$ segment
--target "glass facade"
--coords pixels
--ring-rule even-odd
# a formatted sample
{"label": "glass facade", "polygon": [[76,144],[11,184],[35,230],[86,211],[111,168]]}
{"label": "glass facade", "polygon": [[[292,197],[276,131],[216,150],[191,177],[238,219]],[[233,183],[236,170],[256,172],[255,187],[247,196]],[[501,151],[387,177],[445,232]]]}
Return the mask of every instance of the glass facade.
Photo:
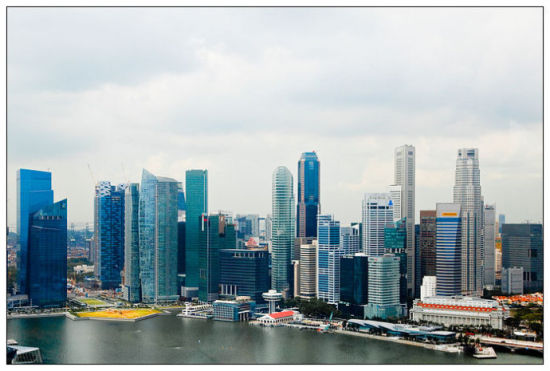
{"label": "glass facade", "polygon": [[343,255],[343,250],[340,243],[340,221],[334,221],[332,215],[318,215],[317,237],[318,247],[318,285],[317,292],[318,298],[333,304],[340,302],[340,260]]}
{"label": "glass facade", "polygon": [[19,169],[16,174],[17,188],[17,202],[16,206],[17,218],[17,223],[16,230],[19,237],[19,252],[17,258],[17,272],[18,292],[24,294],[28,293],[27,281],[28,279],[28,261],[29,257],[28,253],[29,245],[28,247],[29,226],[31,215],[42,207],[52,204],[54,196],[51,187],[51,173],[47,172],[25,169]]}
{"label": "glass facade", "polygon": [[208,213],[208,175],[207,170],[187,170],[186,175],[185,191],[186,199],[186,222],[185,245],[185,271],[186,275],[185,282],[185,287],[199,287],[199,252],[200,248],[199,239],[200,223],[202,215]]}
{"label": "glass facade", "polygon": [[340,276],[340,301],[355,305],[364,305],[368,303],[368,258],[365,254],[360,253],[353,255],[349,255],[341,257]]}
{"label": "glass facade", "polygon": [[125,191],[125,237],[124,241],[125,245],[125,252],[124,256],[125,262],[125,299],[133,303],[141,301],[140,271],[139,266],[139,184],[135,183],[130,183]]}
{"label": "glass facade", "polygon": [[388,193],[368,193],[364,195],[362,211],[363,213],[363,220],[362,224],[363,230],[363,251],[370,257],[382,256],[385,252],[384,239],[384,227],[393,222],[393,201]]}
{"label": "glass facade", "polygon": [[28,276],[28,292],[30,304],[42,307],[59,306],[64,306],[67,298],[67,199],[44,207],[33,213],[29,223]]}
{"label": "glass facade", "polygon": [[293,178],[290,172],[286,167],[280,166],[274,170],[272,180],[272,253],[271,288],[281,293],[288,291],[290,287],[291,254],[293,247],[295,232],[295,222],[293,184]]}
{"label": "glass facade", "polygon": [[403,309],[400,303],[400,259],[392,254],[387,254],[377,257],[368,257],[368,303],[365,309],[365,314],[367,318],[377,318],[386,319],[392,317],[396,318],[401,317],[403,313]]}
{"label": "glass facade", "polygon": [[461,260],[461,226],[462,226],[460,214],[461,206],[458,204],[438,203],[436,209],[436,294],[439,296],[452,296],[461,294],[461,279],[462,275],[461,271],[462,267]]}
{"label": "glass facade", "polygon": [[320,211],[320,162],[315,152],[303,152],[298,163],[298,197],[296,219],[296,228],[298,237],[315,237],[317,234],[317,215]]}
{"label": "glass facade", "polygon": [[396,222],[388,225],[384,229],[384,237],[385,253],[393,254],[400,259],[399,271],[400,277],[400,293],[399,295],[401,304],[407,304],[408,295],[407,284],[407,257],[406,253],[407,239],[406,218],[403,218]]}
{"label": "glass facade", "polygon": [[220,251],[220,277],[221,293],[226,295],[243,296],[248,296],[258,303],[265,303],[261,293],[268,292],[270,285],[268,271],[268,251],[263,249],[224,249]]}

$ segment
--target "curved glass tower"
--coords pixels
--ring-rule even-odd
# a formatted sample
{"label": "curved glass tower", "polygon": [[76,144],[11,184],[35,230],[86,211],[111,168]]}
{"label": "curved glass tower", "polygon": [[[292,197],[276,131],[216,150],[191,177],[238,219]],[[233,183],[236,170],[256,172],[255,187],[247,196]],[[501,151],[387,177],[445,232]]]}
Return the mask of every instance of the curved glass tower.
{"label": "curved glass tower", "polygon": [[293,178],[288,168],[281,166],[274,169],[272,180],[272,282],[271,287],[278,292],[283,292],[289,289],[289,277],[291,260],[290,259],[291,251],[295,235],[294,224],[294,207]]}

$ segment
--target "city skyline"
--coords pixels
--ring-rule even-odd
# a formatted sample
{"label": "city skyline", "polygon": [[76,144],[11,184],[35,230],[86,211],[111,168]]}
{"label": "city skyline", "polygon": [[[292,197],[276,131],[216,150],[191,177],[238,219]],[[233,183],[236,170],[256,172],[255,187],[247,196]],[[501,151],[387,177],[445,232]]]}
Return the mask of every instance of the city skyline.
{"label": "city skyline", "polygon": [[[542,221],[542,201],[541,22],[537,9],[434,9],[422,12],[414,9],[283,9],[156,9],[147,14],[138,9],[123,10],[23,9],[11,8],[8,38],[8,226],[15,227],[15,178],[17,168],[50,170],[57,198],[69,198],[68,223],[93,223],[94,186],[99,180],[112,180],[115,184],[139,181],[142,167],[183,182],[188,169],[206,169],[210,172],[209,209],[266,215],[271,209],[271,172],[278,166],[287,166],[296,182],[296,164],[302,152],[315,150],[323,167],[320,184],[323,212],[332,214],[345,225],[361,219],[361,201],[364,193],[384,192],[393,181],[393,149],[406,143],[416,147],[415,220],[421,210],[434,210],[437,202],[452,202],[456,150],[463,147],[478,148],[484,203],[496,205],[496,214],[505,214],[508,222]],[[475,37],[466,45],[453,27],[466,19]],[[99,48],[93,57],[80,46],[81,39]],[[303,19],[308,19],[307,31],[298,33]],[[520,205],[512,195],[520,193],[525,197]],[[253,38],[247,34],[253,27],[260,29]],[[131,41],[141,37],[144,43],[138,47]],[[155,50],[148,60],[142,50]],[[62,31],[69,27],[75,31],[71,36]],[[324,26],[333,23],[340,32]],[[406,26],[407,36],[399,33]],[[208,29],[216,21],[216,30]]]}

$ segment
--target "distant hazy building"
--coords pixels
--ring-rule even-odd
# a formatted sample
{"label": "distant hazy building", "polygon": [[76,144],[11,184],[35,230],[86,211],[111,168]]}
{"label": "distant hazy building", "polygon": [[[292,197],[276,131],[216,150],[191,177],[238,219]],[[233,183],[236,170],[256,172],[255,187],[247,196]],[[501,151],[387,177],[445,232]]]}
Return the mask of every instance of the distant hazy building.
{"label": "distant hazy building", "polygon": [[118,287],[121,283],[121,272],[124,266],[124,220],[125,210],[124,205],[126,185],[121,184],[116,186],[112,185],[109,181],[101,181],[95,186],[94,219],[94,240],[96,244],[96,249],[97,255],[95,256],[94,269],[96,277],[101,283],[101,289],[113,289]]}
{"label": "distant hazy building", "polygon": [[400,259],[392,254],[387,254],[382,256],[368,258],[368,303],[365,307],[365,317],[370,319],[375,318],[385,319],[390,318],[400,318],[403,314],[403,309],[400,303],[400,296],[399,271]]}
{"label": "distant hazy building", "polygon": [[208,213],[208,174],[207,170],[186,170],[185,192],[186,198],[186,214],[185,237],[185,287],[192,291],[198,290],[199,282],[199,253],[200,249],[199,240],[199,234],[201,222],[201,216]]}
{"label": "distant hazy building", "polygon": [[334,220],[331,215],[318,215],[317,237],[318,245],[318,283],[317,294],[318,298],[326,301],[332,304],[338,303],[340,299],[340,259],[343,254],[340,243],[340,222]]}
{"label": "distant hazy building", "polygon": [[483,286],[492,289],[495,285],[495,230],[496,232],[495,223],[495,205],[485,205],[484,210],[484,235],[483,239],[484,243],[484,247],[483,251],[484,261],[483,269],[484,273],[483,278]]}
{"label": "distant hazy building", "polygon": [[421,259],[420,270],[420,274],[422,277],[427,276],[436,276],[436,210],[420,210],[420,228],[419,245]]}
{"label": "distant hazy building", "polygon": [[310,244],[302,244],[300,247],[300,267],[299,272],[300,276],[299,283],[299,297],[312,298],[317,297],[317,273],[318,251],[318,245],[317,240],[313,240]]}
{"label": "distant hazy building", "polygon": [[543,229],[541,224],[504,224],[502,227],[502,268],[523,267],[523,283],[525,292],[529,292],[542,291],[544,282],[543,271],[543,264],[544,260],[543,251]]}
{"label": "distant hazy building", "polygon": [[436,290],[438,296],[445,296],[460,295],[462,290],[461,281],[462,274],[461,255],[461,230],[462,224],[460,214],[461,207],[459,204],[447,203],[437,203],[436,210],[436,268],[437,286]]}
{"label": "distant hazy building", "polygon": [[142,291],[142,301],[147,302],[155,302],[167,300],[174,300],[178,298],[177,277],[177,247],[178,207],[177,203],[179,183],[174,179],[162,177],[157,177],[144,169],[142,173],[142,180],[139,198],[139,225],[140,275]]}
{"label": "distant hazy building", "polygon": [[384,227],[389,223],[393,223],[393,201],[388,193],[368,193],[364,196],[362,209],[363,245],[364,252],[370,257],[382,256],[385,252],[384,241]]}
{"label": "distant hazy building", "polygon": [[64,306],[67,298],[67,199],[43,207],[33,213],[29,220],[28,249],[28,296],[30,304],[41,307],[58,306]]}
{"label": "distant hazy building", "polygon": [[512,267],[510,268],[504,268],[502,272],[502,292],[507,295],[518,294],[524,294],[523,285],[523,274],[524,272],[522,267]]}
{"label": "distant hazy building", "polygon": [[462,295],[482,296],[483,254],[482,236],[483,226],[483,205],[481,191],[478,149],[474,148],[460,148],[458,152],[456,163],[456,168],[455,185],[453,189],[453,203],[460,204],[461,208],[461,260],[462,264],[461,275]]}
{"label": "distant hazy building", "polygon": [[124,257],[125,261],[124,270],[125,277],[124,282],[124,288],[123,288],[125,299],[133,303],[141,301],[140,269],[139,268],[140,261],[139,246],[139,184],[135,183],[130,183],[125,191],[125,236],[124,240],[125,246],[125,252]]}
{"label": "distant hazy building", "polygon": [[421,293],[420,298],[422,301],[426,298],[436,296],[436,286],[437,280],[436,276],[424,276],[421,288]]}
{"label": "distant hazy building", "polygon": [[499,228],[498,232],[499,234],[502,233],[502,227],[505,223],[505,214],[499,214],[498,219]]}
{"label": "distant hazy building", "polygon": [[295,226],[293,180],[291,173],[286,167],[280,166],[275,169],[273,173],[272,184],[272,274],[271,272],[272,282],[271,287],[278,292],[285,293],[290,289],[290,278],[291,256],[295,234]]}
{"label": "distant hazy building", "polygon": [[28,294],[28,286],[27,288],[29,258],[28,249],[29,223],[31,215],[43,207],[53,204],[53,191],[51,187],[51,173],[47,172],[25,169],[19,169],[16,174],[17,184],[17,202],[16,206],[17,218],[17,224],[16,228],[18,239],[19,251],[17,257],[17,272],[18,292],[22,294]]}
{"label": "distant hazy building", "polygon": [[407,228],[407,247],[406,251],[407,259],[407,267],[408,293],[411,298],[415,296],[415,247],[415,232],[414,228],[416,215],[415,210],[415,147],[411,145],[404,145],[399,147],[395,148],[394,157],[394,184],[401,186],[401,200],[400,198],[401,213],[400,218],[406,218]]}
{"label": "distant hazy building", "polygon": [[320,211],[320,162],[315,152],[303,152],[298,163],[297,202],[296,225],[297,237],[316,237],[317,233],[317,216]]}

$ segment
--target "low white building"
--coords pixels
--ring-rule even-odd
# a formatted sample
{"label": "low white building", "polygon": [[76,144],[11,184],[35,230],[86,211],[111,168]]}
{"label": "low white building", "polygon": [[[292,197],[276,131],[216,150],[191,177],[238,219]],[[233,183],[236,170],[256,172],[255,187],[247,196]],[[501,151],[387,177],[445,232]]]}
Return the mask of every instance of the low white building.
{"label": "low white building", "polygon": [[421,287],[421,300],[423,300],[426,298],[436,296],[436,276],[424,276],[423,279]]}
{"label": "low white building", "polygon": [[258,320],[262,325],[269,326],[277,326],[282,324],[296,321],[300,321],[303,319],[303,315],[298,312],[290,310],[286,310],[288,311],[276,312],[262,316]]}
{"label": "low white building", "polygon": [[459,326],[470,326],[474,327],[487,326],[497,329],[503,329],[503,323],[505,318],[509,316],[508,309],[496,301],[473,297],[459,296],[436,296],[423,299],[414,300],[413,307],[410,311],[410,318],[414,321],[423,321],[450,326],[454,325]]}

